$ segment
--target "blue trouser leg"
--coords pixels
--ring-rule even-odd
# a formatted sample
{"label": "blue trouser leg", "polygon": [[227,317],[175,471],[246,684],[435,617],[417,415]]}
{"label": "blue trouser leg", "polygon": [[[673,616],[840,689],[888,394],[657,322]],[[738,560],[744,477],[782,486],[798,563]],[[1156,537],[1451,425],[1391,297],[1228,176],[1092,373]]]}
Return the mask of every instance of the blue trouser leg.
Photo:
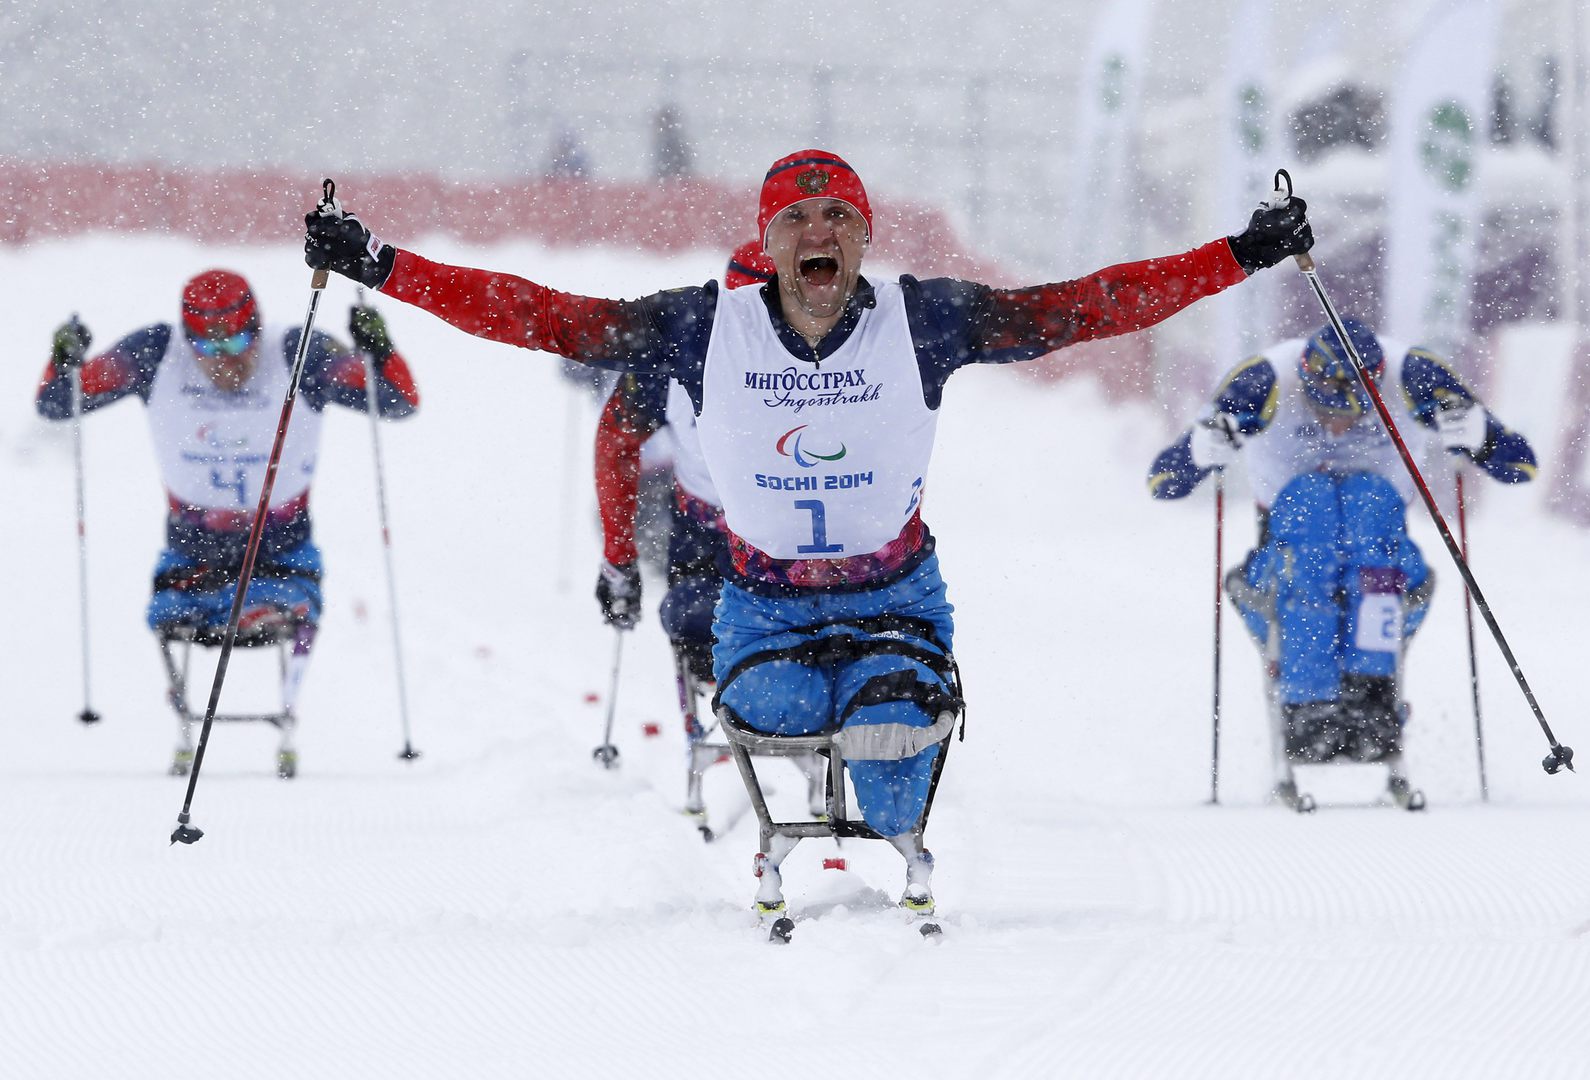
{"label": "blue trouser leg", "polygon": [[[930,726],[937,717],[917,701],[891,697],[893,686],[905,693],[943,685],[932,669],[908,657],[872,653],[846,662],[814,667],[788,660],[763,661],[746,668],[723,688],[722,702],[751,727],[772,734],[806,734],[842,726],[887,743],[893,724],[909,729]],[[845,627],[845,621],[888,615],[925,620],[944,649],[952,645],[952,611],[932,556],[904,579],[879,589],[782,597],[762,597],[725,582],[714,622],[716,675],[721,681],[745,659],[812,640],[812,635],[791,632],[799,628],[824,627],[817,636],[869,636]],[[890,837],[912,830],[921,816],[937,747],[901,759],[851,760],[850,773],[864,821],[879,833]],[[936,651],[931,641],[896,635]],[[849,708],[858,698],[865,703]]]}
{"label": "blue trouser leg", "polygon": [[[863,819],[879,833],[890,837],[910,830],[922,814],[939,746],[933,746],[911,757],[892,760],[850,760],[849,767]],[[921,684],[948,692],[939,676],[925,665],[905,657],[886,655],[867,658],[846,666],[837,673],[835,697],[842,713],[870,685],[886,685],[890,679],[914,679]],[[937,717],[913,700],[892,700],[856,707],[844,724],[847,732],[865,727],[881,733],[891,724],[912,728],[928,727]]]}
{"label": "blue trouser leg", "polygon": [[1392,484],[1377,475],[1362,473],[1343,478],[1340,485],[1342,514],[1343,590],[1345,602],[1343,672],[1384,677],[1395,677],[1403,643],[1418,628],[1426,609],[1421,605],[1411,612],[1405,611],[1405,595],[1425,582],[1429,569],[1407,533],[1404,503]]}
{"label": "blue trouser leg", "polygon": [[682,577],[671,585],[660,606],[659,617],[663,628],[670,640],[676,643],[689,643],[707,647],[712,642],[712,624],[722,579],[716,575]]}
{"label": "blue trouser leg", "polygon": [[1310,473],[1297,477],[1280,492],[1271,509],[1268,566],[1274,586],[1280,645],[1278,677],[1280,700],[1286,704],[1337,700],[1339,691],[1341,610],[1337,594],[1341,563],[1338,551],[1341,517],[1336,481],[1326,474]]}
{"label": "blue trouser leg", "polygon": [[[250,581],[245,606],[268,605],[276,607],[303,623],[317,624],[323,607],[319,579],[321,572],[320,552],[312,542],[305,542],[292,549],[271,555],[272,573],[255,575]],[[236,595],[236,586],[235,582],[211,588],[158,588],[152,596],[146,611],[147,622],[151,629],[181,625],[213,630],[226,626]],[[155,571],[156,578],[186,570],[198,571],[201,565],[172,549],[166,549],[160,554]]]}

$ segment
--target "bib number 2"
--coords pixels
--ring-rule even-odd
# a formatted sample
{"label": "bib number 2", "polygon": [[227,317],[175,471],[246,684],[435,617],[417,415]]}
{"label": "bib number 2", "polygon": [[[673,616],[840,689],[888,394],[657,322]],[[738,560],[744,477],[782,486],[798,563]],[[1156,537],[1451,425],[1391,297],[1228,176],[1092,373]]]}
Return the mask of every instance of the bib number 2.
{"label": "bib number 2", "polygon": [[803,555],[830,555],[844,551],[844,544],[830,543],[827,536],[826,509],[822,500],[795,500],[793,506],[799,510],[805,510],[811,515],[812,543],[797,545],[797,552]]}
{"label": "bib number 2", "polygon": [[1354,644],[1361,650],[1379,652],[1396,652],[1401,648],[1403,636],[1403,607],[1401,594],[1368,594],[1362,598],[1357,615],[1357,624]]}

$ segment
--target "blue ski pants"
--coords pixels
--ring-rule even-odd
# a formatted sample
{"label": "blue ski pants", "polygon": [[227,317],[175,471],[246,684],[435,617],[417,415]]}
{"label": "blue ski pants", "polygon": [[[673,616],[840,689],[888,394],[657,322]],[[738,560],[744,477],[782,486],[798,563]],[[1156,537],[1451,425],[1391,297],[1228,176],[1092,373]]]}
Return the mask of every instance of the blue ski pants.
{"label": "blue ski pants", "polygon": [[1306,473],[1296,477],[1281,490],[1270,510],[1266,538],[1229,582],[1229,591],[1249,631],[1265,649],[1273,631],[1278,639],[1277,674],[1280,699],[1285,705],[1338,700],[1341,675],[1396,676],[1404,643],[1417,630],[1425,615],[1432,578],[1427,564],[1407,533],[1405,504],[1395,488],[1377,473]]}
{"label": "blue ski pants", "polygon": [[[839,728],[848,745],[868,746],[861,755],[845,754],[863,820],[884,837],[896,836],[914,829],[925,807],[938,745],[908,754],[886,748],[912,745],[908,730],[930,727],[954,699],[952,689],[935,667],[900,652],[868,651],[868,643],[923,650],[936,657],[947,657],[953,634],[952,612],[934,555],[902,579],[879,588],[783,597],[761,596],[725,581],[716,610],[714,668],[722,690],[721,702],[749,726],[767,734],[803,735]],[[835,644],[837,661],[815,664],[776,658],[739,666],[758,655],[815,644]],[[879,630],[879,619],[895,619],[891,629]]]}

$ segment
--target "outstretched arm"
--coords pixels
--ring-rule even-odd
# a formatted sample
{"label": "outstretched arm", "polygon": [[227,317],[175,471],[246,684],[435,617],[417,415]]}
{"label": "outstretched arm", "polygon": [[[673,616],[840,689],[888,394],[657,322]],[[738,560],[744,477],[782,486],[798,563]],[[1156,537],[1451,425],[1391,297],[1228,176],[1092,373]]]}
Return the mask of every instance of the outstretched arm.
{"label": "outstretched arm", "polygon": [[[163,323],[142,329],[120,340],[106,352],[83,360],[81,366],[84,412],[90,412],[134,393],[147,400],[158,367],[170,341],[171,328]],[[41,378],[36,397],[36,406],[41,415],[52,420],[68,419],[72,414],[71,372],[69,367],[60,363],[52,356]]]}

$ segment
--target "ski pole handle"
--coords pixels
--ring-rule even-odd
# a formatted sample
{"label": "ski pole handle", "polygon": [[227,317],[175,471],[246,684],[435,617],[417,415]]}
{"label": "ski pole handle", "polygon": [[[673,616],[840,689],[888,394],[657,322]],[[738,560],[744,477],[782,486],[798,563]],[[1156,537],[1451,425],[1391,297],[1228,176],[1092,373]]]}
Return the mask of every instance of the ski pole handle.
{"label": "ski pole handle", "polygon": [[[323,182],[322,198],[317,203],[316,210],[320,215],[339,218],[344,215],[339,202],[335,198],[335,182],[327,177]],[[324,290],[329,280],[329,269],[322,268],[313,270],[312,279],[312,289],[316,291]]]}
{"label": "ski pole handle", "polygon": [[[1274,189],[1268,199],[1264,200],[1264,205],[1272,209],[1281,209],[1294,193],[1291,177],[1286,169],[1277,169],[1273,182]],[[1311,255],[1305,251],[1293,256],[1298,268],[1305,273],[1312,273],[1315,268]]]}

